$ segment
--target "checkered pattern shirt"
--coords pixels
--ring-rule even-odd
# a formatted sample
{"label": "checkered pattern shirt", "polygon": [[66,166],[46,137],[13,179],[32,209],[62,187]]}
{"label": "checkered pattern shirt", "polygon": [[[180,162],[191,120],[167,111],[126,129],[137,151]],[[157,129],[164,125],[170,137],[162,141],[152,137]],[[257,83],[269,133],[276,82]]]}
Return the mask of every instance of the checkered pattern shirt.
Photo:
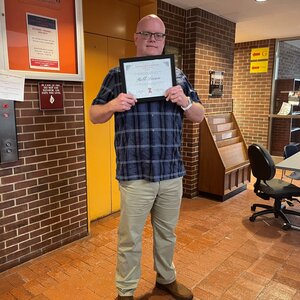
{"label": "checkered pattern shirt", "polygon": [[[182,129],[183,111],[179,106],[168,101],[155,101],[144,103],[138,103],[127,112],[115,112],[115,146],[117,162],[117,167],[116,178],[120,181],[143,179],[154,182],[185,176],[185,171],[180,153],[182,138]],[[118,67],[110,70],[105,79],[97,96],[93,101],[92,105],[104,104],[118,96],[122,92],[120,70]],[[198,96],[181,70],[176,67],[176,83],[181,85],[185,94],[190,97],[192,101],[199,102]]]}

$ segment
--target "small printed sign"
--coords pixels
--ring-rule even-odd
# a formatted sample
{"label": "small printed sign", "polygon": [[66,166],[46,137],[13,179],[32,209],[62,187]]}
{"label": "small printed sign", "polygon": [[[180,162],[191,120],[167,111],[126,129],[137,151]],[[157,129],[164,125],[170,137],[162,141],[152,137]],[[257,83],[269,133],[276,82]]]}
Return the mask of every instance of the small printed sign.
{"label": "small printed sign", "polygon": [[210,76],[209,93],[209,97],[217,98],[222,97],[223,93],[223,89],[224,73],[226,72],[222,71],[218,71],[210,70],[209,72]]}
{"label": "small printed sign", "polygon": [[266,48],[255,48],[251,49],[251,60],[261,60],[268,59],[269,57],[269,47],[264,47]]}
{"label": "small printed sign", "polygon": [[38,84],[39,88],[40,108],[42,110],[64,109],[63,108],[63,94],[62,83],[40,83]]}
{"label": "small printed sign", "polygon": [[250,73],[263,73],[268,72],[268,61],[254,61],[250,63]]}
{"label": "small printed sign", "polygon": [[59,55],[57,21],[58,20],[28,13],[26,14],[27,22],[28,46],[29,54],[29,58],[30,68],[36,69],[53,70],[59,70]]}

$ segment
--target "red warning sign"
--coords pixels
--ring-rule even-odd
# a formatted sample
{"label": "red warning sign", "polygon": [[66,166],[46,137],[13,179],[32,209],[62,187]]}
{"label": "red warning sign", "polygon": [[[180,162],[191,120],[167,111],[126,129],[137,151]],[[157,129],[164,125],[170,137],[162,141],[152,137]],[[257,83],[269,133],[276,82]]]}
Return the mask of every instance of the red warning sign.
{"label": "red warning sign", "polygon": [[42,110],[63,109],[63,96],[62,83],[44,83],[44,82],[38,84],[39,88],[40,108]]}

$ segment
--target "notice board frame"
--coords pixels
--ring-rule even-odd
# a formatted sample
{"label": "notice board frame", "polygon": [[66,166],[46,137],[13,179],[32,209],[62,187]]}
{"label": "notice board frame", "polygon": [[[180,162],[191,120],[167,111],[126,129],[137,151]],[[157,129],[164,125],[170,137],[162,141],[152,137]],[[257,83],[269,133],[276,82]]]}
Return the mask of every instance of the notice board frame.
{"label": "notice board frame", "polygon": [[[13,74],[23,76],[28,79],[84,81],[84,47],[83,28],[82,5],[82,0],[68,0],[60,1],[54,0],[50,1],[36,0],[0,0],[0,40],[4,42],[0,44],[0,71],[2,70]],[[57,30],[60,66],[59,70],[37,69],[30,68],[29,59],[29,53],[28,36],[26,18],[27,13],[44,17],[57,19]],[[66,11],[65,4],[72,8]],[[15,8],[18,4],[18,9]]]}

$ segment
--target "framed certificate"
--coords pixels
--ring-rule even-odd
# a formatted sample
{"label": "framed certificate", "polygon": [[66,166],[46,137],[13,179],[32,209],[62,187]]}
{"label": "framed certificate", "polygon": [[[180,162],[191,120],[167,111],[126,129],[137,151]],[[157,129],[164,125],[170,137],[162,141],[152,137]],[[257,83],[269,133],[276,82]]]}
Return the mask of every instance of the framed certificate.
{"label": "framed certificate", "polygon": [[120,59],[120,67],[122,83],[122,89],[124,93],[128,93],[134,95],[138,102],[144,102],[161,100],[165,99],[164,95],[167,89],[176,85],[176,78],[175,71],[174,56],[172,55],[167,55],[151,56],[130,58]]}

